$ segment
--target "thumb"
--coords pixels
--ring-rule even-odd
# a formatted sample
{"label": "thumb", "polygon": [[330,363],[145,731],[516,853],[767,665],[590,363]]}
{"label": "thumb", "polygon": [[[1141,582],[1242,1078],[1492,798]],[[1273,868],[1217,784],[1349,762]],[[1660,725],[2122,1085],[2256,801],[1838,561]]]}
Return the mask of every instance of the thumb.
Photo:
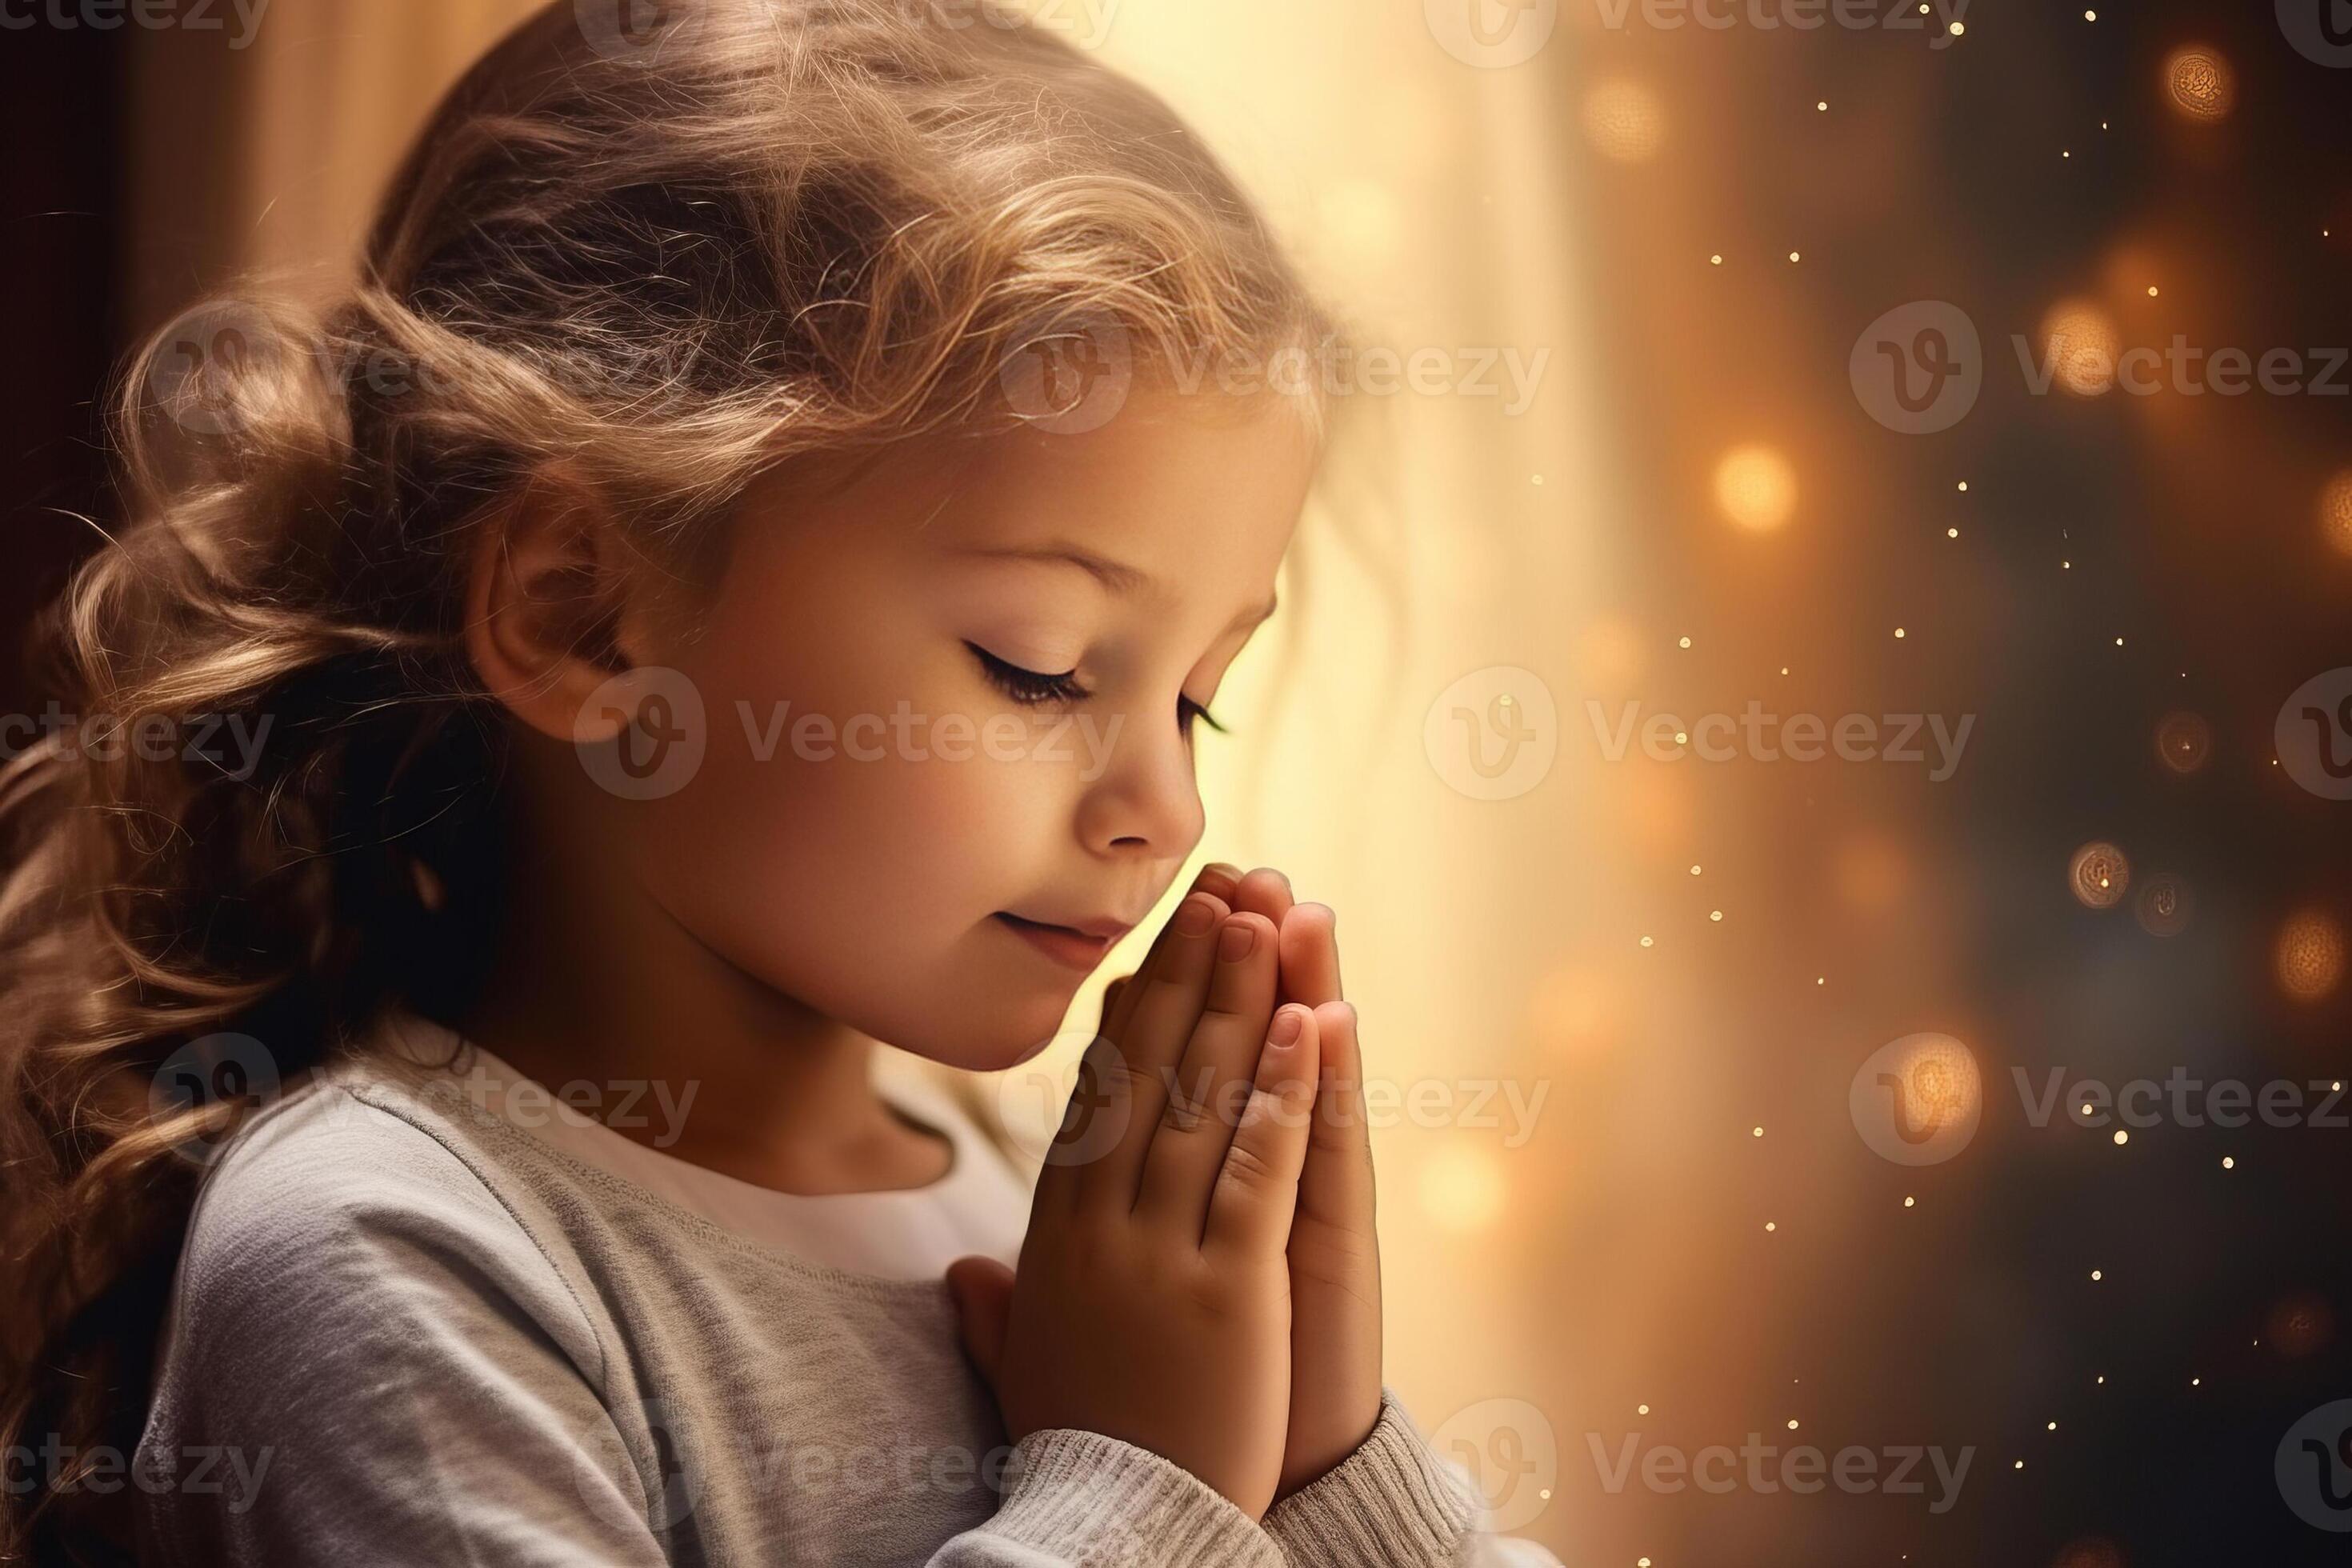
{"label": "thumb", "polygon": [[997,1388],[1014,1277],[1013,1270],[996,1258],[975,1255],[956,1259],[947,1269],[946,1278],[958,1311],[962,1346],[993,1394]]}

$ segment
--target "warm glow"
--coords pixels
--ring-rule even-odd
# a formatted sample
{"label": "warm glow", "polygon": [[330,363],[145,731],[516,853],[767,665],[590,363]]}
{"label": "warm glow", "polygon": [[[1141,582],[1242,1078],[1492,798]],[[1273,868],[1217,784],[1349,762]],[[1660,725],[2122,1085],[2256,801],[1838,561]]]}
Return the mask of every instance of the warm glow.
{"label": "warm glow", "polygon": [[2163,76],[2171,105],[2186,118],[2204,123],[2223,119],[2233,107],[2235,92],[2234,76],[2226,60],[2212,48],[2198,44],[2175,50],[2164,62]]}
{"label": "warm glow", "polygon": [[2343,927],[2331,916],[2318,910],[2307,910],[2293,916],[2282,926],[2274,948],[2274,962],[2280,984],[2288,995],[2305,1002],[2327,997],[2342,980],[2346,966],[2347,946]]}
{"label": "warm glow", "polygon": [[1832,869],[1832,883],[1846,903],[1860,910],[1875,913],[1891,908],[1902,894],[1910,872],[1902,847],[1883,833],[1865,828],[1846,838],[1836,850]]}
{"label": "warm glow", "polygon": [[1646,851],[1668,852],[1686,840],[1697,810],[1694,773],[1670,766],[1629,772],[1622,769],[1612,781],[1621,823],[1633,845]]}
{"label": "warm glow", "polygon": [[2352,557],[2352,468],[2333,475],[2322,489],[2319,509],[2323,535],[2331,547],[2339,553]]}
{"label": "warm glow", "polygon": [[1589,141],[1602,155],[1621,163],[1640,163],[1654,155],[1663,144],[1665,132],[1664,109],[1654,92],[1643,84],[1626,79],[1601,84],[1585,97],[1581,121]]}
{"label": "warm glow", "polygon": [[1904,1113],[1913,1126],[1924,1131],[1938,1131],[1969,1119],[1982,1109],[1982,1080],[1973,1055],[1958,1041],[1944,1035],[1922,1034],[1894,1060],[1882,1065],[1905,1086],[1906,1100]]}
{"label": "warm glow", "polygon": [[1603,691],[1619,690],[1640,678],[1646,665],[1643,640],[1635,628],[1624,619],[1602,616],[1592,620],[1578,637],[1573,658],[1580,679],[1586,686]]}
{"label": "warm glow", "polygon": [[1367,178],[1337,179],[1318,191],[1316,199],[1317,225],[1335,251],[1354,257],[1363,264],[1388,263],[1398,254],[1407,221],[1392,189]]}
{"label": "warm glow", "polygon": [[1538,982],[1529,1001],[1528,1026],[1537,1047],[1550,1053],[1570,1054],[1604,1044],[1612,1013],[1608,990],[1596,973],[1583,967],[1570,967],[1552,972]]}
{"label": "warm glow", "polygon": [[2069,880],[2076,899],[2087,907],[2095,909],[2110,909],[2121,901],[2130,882],[2130,868],[2123,852],[2112,843],[2094,842],[2078,848],[2070,863]]}
{"label": "warm glow", "polygon": [[1503,1210],[1507,1181],[1496,1161],[1485,1148],[1464,1146],[1437,1151],[1423,1166],[1419,1188],[1421,1205],[1427,1216],[1441,1228],[1461,1234],[1477,1233],[1491,1226]]}
{"label": "warm glow", "polygon": [[2121,350],[2120,337],[2111,318],[2096,305],[2084,300],[2068,300],[2053,307],[2044,320],[2042,331],[2045,352],[2055,384],[2080,396],[2102,395],[2112,387]]}
{"label": "warm glow", "polygon": [[1732,522],[1753,531],[1770,531],[1782,526],[1793,512],[1796,501],[1796,478],[1793,468],[1776,449],[1760,444],[1748,444],[1733,449],[1718,464],[1715,480],[1717,503]]}

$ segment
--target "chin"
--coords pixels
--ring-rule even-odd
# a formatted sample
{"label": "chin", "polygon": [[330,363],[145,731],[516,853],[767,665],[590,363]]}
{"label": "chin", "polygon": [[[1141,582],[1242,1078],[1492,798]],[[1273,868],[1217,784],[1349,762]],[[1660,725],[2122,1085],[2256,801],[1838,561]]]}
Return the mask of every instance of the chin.
{"label": "chin", "polygon": [[1065,1035],[1064,1022],[1079,983],[1075,978],[1066,985],[982,993],[966,996],[951,1010],[914,1017],[899,1016],[859,1027],[895,1047],[958,1069],[975,1072],[997,1072],[1014,1068],[1040,1055]]}

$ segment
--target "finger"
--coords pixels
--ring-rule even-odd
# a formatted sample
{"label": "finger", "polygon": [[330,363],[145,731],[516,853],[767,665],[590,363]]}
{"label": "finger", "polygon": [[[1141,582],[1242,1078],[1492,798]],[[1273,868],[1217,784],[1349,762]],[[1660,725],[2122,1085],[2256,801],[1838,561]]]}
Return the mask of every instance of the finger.
{"label": "finger", "polygon": [[1349,1003],[1335,1000],[1313,1007],[1319,1044],[1317,1098],[1298,1200],[1300,1217],[1324,1226],[1370,1227],[1373,1219],[1374,1184],[1357,1012]]}
{"label": "finger", "polygon": [[1290,882],[1285,874],[1274,868],[1262,867],[1252,870],[1241,878],[1235,893],[1230,901],[1236,912],[1245,911],[1262,914],[1277,928],[1295,901]]}
{"label": "finger", "polygon": [[1204,864],[1195,883],[1201,890],[1207,891],[1231,904],[1244,878],[1241,868],[1229,863],[1220,861]]}
{"label": "finger", "polygon": [[1160,962],[1128,986],[1128,1017],[1101,1056],[1108,1081],[1097,1087],[1115,1100],[1119,1125],[1098,1153],[1075,1163],[1071,1184],[1076,1207],[1124,1216],[1131,1210],[1155,1128],[1165,1108],[1169,1083],[1177,1073],[1210,987],[1219,931],[1229,912],[1221,900],[1199,890],[1187,895],[1164,933]]}
{"label": "finger", "polygon": [[[1137,973],[1107,987],[1101,1024],[1077,1063],[1075,1081],[1033,1196],[1033,1212],[1067,1216],[1079,1205],[1083,1172],[1115,1146],[1137,1116],[1157,1116],[1162,1100],[1147,1092],[1143,1110],[1136,1109],[1135,1093],[1141,1079],[1156,1081],[1160,1075],[1151,1068],[1136,1068],[1120,1042],[1129,1038],[1138,1001],[1148,990],[1171,944],[1183,940],[1171,915]],[[1175,1060],[1192,1016],[1185,1011],[1161,1054],[1165,1060]],[[1211,933],[1226,910],[1222,902],[1211,898],[1202,931]],[[1118,1204],[1122,1215],[1132,1193],[1131,1178]]]}
{"label": "finger", "polygon": [[1135,1216],[1197,1244],[1202,1234],[1210,1194],[1227,1152],[1242,1104],[1247,1098],[1274,1006],[1278,961],[1276,932],[1262,914],[1235,913],[1223,921],[1218,935],[1217,958],[1202,1005],[1160,1114],[1155,1122],[1134,1205]]}
{"label": "finger", "polygon": [[975,1255],[958,1258],[949,1266],[945,1275],[958,1312],[960,1336],[964,1349],[992,1394],[997,1387],[1015,1273],[999,1259]]}
{"label": "finger", "polygon": [[1283,1001],[1297,1001],[1312,1008],[1342,996],[1336,934],[1336,918],[1329,907],[1314,901],[1295,904],[1281,923],[1281,965]]}
{"label": "finger", "polygon": [[[1209,862],[1200,869],[1190,890],[1207,893],[1229,907],[1242,876],[1237,868],[1223,862]],[[1102,1016],[1102,1033],[1118,1037],[1131,1012],[1137,989],[1134,985],[1116,985],[1117,995],[1107,990]],[[1167,944],[1167,930],[1164,926],[1142,963],[1136,967],[1135,977],[1140,979],[1150,973]]]}
{"label": "finger", "polygon": [[1238,1258],[1277,1257],[1285,1247],[1297,1205],[1297,1186],[1307,1155],[1318,1058],[1316,1016],[1308,1008],[1287,1005],[1276,1012],[1260,1053],[1252,1090],[1213,1188],[1201,1246],[1204,1253]]}
{"label": "finger", "polygon": [[1098,1032],[1081,1053],[1059,1123],[1045,1152],[1032,1196],[1029,1236],[1038,1236],[1041,1226],[1065,1223],[1078,1208],[1088,1167],[1126,1125],[1131,1103],[1130,1074],[1119,1047],[1106,1034]]}

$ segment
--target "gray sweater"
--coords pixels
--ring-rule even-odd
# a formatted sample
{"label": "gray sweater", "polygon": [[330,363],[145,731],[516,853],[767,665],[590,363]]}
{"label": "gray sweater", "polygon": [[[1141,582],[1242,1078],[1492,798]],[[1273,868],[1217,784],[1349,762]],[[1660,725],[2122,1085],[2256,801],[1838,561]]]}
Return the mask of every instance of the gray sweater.
{"label": "gray sweater", "polygon": [[427,1076],[374,1062],[337,1066],[258,1112],[213,1163],[194,1212],[136,1468],[148,1552],[168,1564],[931,1564],[935,1568],[1047,1568],[1055,1564],[1422,1565],[1554,1562],[1541,1550],[1482,1535],[1468,1478],[1432,1453],[1390,1390],[1372,1436],[1336,1469],[1255,1521],[1187,1471],[1144,1448],[1082,1429],[1043,1430],[1009,1445],[992,1397],[963,1358],[946,1284],[853,1274],[758,1246],[471,1106]]}

